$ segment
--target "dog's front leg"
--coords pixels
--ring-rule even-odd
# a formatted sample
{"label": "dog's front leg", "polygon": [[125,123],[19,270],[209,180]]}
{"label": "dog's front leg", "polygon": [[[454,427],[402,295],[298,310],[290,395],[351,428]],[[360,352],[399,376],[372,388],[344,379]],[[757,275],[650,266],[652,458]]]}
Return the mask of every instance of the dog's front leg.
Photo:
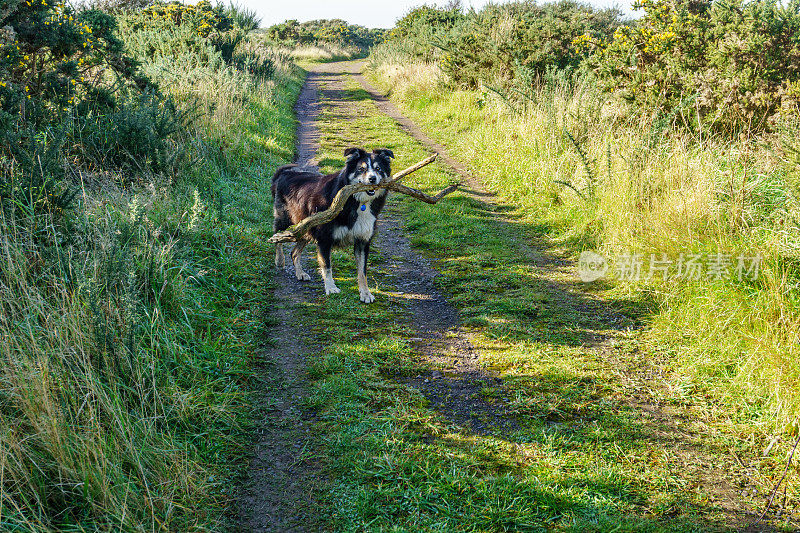
{"label": "dog's front leg", "polygon": [[368,288],[366,273],[367,263],[369,252],[370,242],[356,239],[354,246],[354,253],[357,265],[357,278],[360,295],[360,300],[365,303],[372,303],[375,299]]}
{"label": "dog's front leg", "polygon": [[331,259],[331,247],[324,244],[318,243],[317,248],[317,257],[326,295],[332,294],[340,292],[340,289],[336,286],[332,276]]}

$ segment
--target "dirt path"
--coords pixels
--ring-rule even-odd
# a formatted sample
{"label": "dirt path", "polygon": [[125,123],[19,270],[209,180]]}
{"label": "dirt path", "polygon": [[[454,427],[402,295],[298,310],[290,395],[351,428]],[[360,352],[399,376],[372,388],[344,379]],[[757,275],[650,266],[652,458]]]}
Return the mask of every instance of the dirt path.
{"label": "dirt path", "polygon": [[[288,269],[277,277],[276,301],[284,303],[273,313],[278,324],[272,331],[273,345],[265,349],[263,423],[239,506],[242,531],[311,531],[319,529],[314,512],[314,488],[320,472],[308,436],[314,415],[303,408],[303,399],[307,394],[306,357],[315,343],[314,338],[297,339],[297,331],[304,331],[292,306],[321,296],[317,275],[310,284],[299,283]],[[404,381],[426,395],[432,407],[468,432],[507,435],[515,429],[515,419],[505,416],[502,403],[485,401],[479,392],[487,386],[502,387],[502,380],[481,369],[471,337],[459,327],[459,315],[433,284],[438,272],[432,262],[412,249],[402,229],[398,214],[391,209],[379,223],[380,229],[375,244],[386,262],[382,285],[396,288],[389,296],[402,305],[407,326],[413,330],[415,351],[437,369]],[[652,438],[669,446],[683,465],[730,517],[730,526],[742,530],[751,522],[752,511],[743,506],[738,490],[728,480],[724,467],[715,466],[716,459],[698,445],[698,434],[686,424],[686,413],[677,412],[643,391],[652,390],[652,383],[658,378],[657,367],[616,351],[614,334],[603,333],[586,339],[586,345],[597,352],[599,358],[616,359],[621,383],[631,391],[629,405],[642,413],[651,427]],[[315,166],[321,138],[316,123],[322,105],[344,120],[353,115],[345,91],[346,80],[352,75],[373,98],[378,109],[395,120],[405,131],[431,150],[440,152],[440,160],[460,175],[472,197],[486,204],[486,210],[498,209],[495,199],[465,167],[449,155],[446,148],[433,141],[362,77],[360,62],[319,64],[312,69],[298,101],[297,162]],[[543,242],[520,239],[510,224],[497,226],[542,273],[547,291],[563,306],[575,309],[601,329],[629,332],[641,326],[635,320],[609,310],[604,301],[580,290],[570,261]]]}
{"label": "dirt path", "polygon": [[307,340],[298,337],[297,332],[302,330],[292,311],[292,306],[303,298],[312,296],[301,287],[292,286],[285,277],[279,277],[276,292],[284,303],[272,310],[276,324],[271,331],[272,345],[264,349],[260,372],[262,379],[260,390],[261,399],[257,402],[259,426],[250,466],[238,500],[240,530],[250,532],[293,531],[314,531],[314,487],[319,468],[315,461],[310,438],[310,426],[313,421],[313,413],[303,407],[302,400],[307,395],[306,370]]}
{"label": "dirt path", "polygon": [[[303,398],[307,396],[307,356],[316,340],[312,338],[298,338],[298,331],[305,330],[292,309],[296,304],[320,297],[317,279],[308,284],[295,281],[293,271],[288,267],[277,275],[276,302],[282,302],[272,313],[277,325],[271,330],[272,345],[263,351],[263,395],[259,406],[262,411],[260,429],[245,483],[240,493],[238,505],[241,531],[314,531],[320,526],[314,520],[314,491],[321,468],[314,463],[309,432],[314,415],[302,407]],[[494,406],[482,400],[479,393],[482,388],[501,381],[477,367],[478,356],[468,336],[459,331],[459,315],[435,287],[433,282],[437,272],[427,259],[413,251],[401,228],[396,214],[390,211],[381,221],[374,247],[392,260],[388,266],[392,274],[388,283],[398,289],[391,295],[404,305],[408,325],[417,333],[413,340],[418,352],[442,369],[408,380],[408,384],[419,388],[436,408],[467,429],[480,433],[500,428],[512,429],[515,424]],[[296,151],[297,163],[316,168],[320,134],[316,122],[322,103],[345,115],[349,104],[344,98],[344,76],[339,63],[317,65],[309,74],[296,105],[298,121]]]}

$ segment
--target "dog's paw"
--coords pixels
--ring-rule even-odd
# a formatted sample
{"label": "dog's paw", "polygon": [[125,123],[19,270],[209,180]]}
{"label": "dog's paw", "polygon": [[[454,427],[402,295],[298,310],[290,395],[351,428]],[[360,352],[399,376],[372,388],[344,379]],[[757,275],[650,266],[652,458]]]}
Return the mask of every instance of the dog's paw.
{"label": "dog's paw", "polygon": [[303,271],[296,273],[296,278],[301,281],[309,281],[311,280],[311,276],[307,273]]}
{"label": "dog's paw", "polygon": [[360,298],[361,302],[366,303],[370,303],[374,302],[375,298],[368,290],[361,290],[360,293]]}
{"label": "dog's paw", "polygon": [[329,285],[331,286],[325,286],[325,291],[326,295],[340,293],[341,291],[338,287],[334,285]]}

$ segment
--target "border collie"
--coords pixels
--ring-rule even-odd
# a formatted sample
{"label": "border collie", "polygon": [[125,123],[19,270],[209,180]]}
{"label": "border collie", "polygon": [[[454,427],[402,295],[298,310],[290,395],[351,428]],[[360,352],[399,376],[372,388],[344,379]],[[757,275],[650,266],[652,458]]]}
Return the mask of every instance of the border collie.
{"label": "border collie", "polygon": [[[301,168],[293,164],[278,168],[272,180],[272,191],[274,202],[274,232],[282,231],[312,214],[328,209],[339,190],[350,184],[379,184],[390,177],[390,160],[395,156],[389,149],[375,149],[371,154],[360,148],[350,147],[343,152],[346,159],[344,168],[338,173],[324,175]],[[297,280],[307,281],[312,278],[302,269],[301,254],[308,242],[313,241],[317,246],[317,257],[326,295],[340,292],[333,280],[331,265],[331,251],[334,246],[353,245],[357,266],[357,277],[361,302],[372,303],[375,299],[368,289],[366,271],[370,245],[375,232],[377,219],[385,204],[387,193],[386,188],[373,191],[359,192],[350,197],[341,213],[331,222],[312,228],[304,241],[298,241],[292,250],[291,255]],[[278,243],[276,251],[275,265],[282,268],[285,264],[282,244]]]}

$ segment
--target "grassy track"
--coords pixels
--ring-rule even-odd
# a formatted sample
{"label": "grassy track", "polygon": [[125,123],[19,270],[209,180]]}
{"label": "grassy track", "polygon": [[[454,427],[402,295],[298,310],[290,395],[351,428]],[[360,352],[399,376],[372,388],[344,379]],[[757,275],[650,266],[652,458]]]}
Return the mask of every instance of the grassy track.
{"label": "grassy track", "polygon": [[[434,409],[421,391],[403,384],[416,376],[430,375],[432,369],[413,348],[414,335],[402,299],[388,294],[396,280],[385,266],[392,257],[391,250],[381,250],[375,261],[376,305],[359,306],[349,253],[335,257],[341,294],[306,305],[304,313],[324,335],[326,346],[310,365],[314,388],[309,403],[318,410],[332,483],[325,505],[336,530],[451,531],[539,530],[612,531],[712,531],[744,526],[750,519],[743,512],[756,504],[741,493],[754,487],[734,457],[749,457],[750,447],[705,415],[713,409],[705,399],[677,402],[659,382],[657,361],[640,349],[636,331],[646,321],[652,306],[604,288],[580,286],[543,244],[550,227],[501,202],[487,204],[471,195],[456,193],[435,207],[394,197],[390,202],[403,218],[409,239],[419,250],[437,259],[441,285],[460,312],[485,367],[503,379],[480,389],[482,401],[514,417],[514,428],[475,432],[454,422],[448,411]],[[334,170],[342,165],[341,150],[348,145],[387,146],[398,156],[394,168],[402,168],[428,154],[377,110],[366,92],[350,78],[343,93],[347,105],[325,106],[321,116],[323,170]],[[453,179],[444,169],[433,165],[415,174],[412,182],[434,191]]]}

